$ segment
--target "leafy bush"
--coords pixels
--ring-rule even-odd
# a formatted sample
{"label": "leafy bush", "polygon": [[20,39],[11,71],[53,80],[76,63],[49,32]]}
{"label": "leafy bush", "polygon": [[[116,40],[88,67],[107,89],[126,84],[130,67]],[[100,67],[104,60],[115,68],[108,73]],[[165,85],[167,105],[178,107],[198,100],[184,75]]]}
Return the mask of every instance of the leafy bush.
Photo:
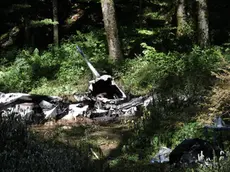
{"label": "leafy bush", "polygon": [[127,90],[131,90],[135,94],[144,94],[148,92],[153,89],[157,92],[173,95],[193,95],[202,93],[206,89],[212,84],[213,79],[211,76],[211,72],[217,70],[221,63],[223,58],[221,51],[217,48],[214,48],[203,50],[198,47],[194,47],[191,53],[187,54],[169,53],[168,54],[156,52],[154,48],[147,45],[143,43],[142,45],[144,49],[143,55],[135,59],[128,61],[124,71],[126,71],[122,78]]}
{"label": "leafy bush", "polygon": [[[36,48],[32,53],[28,50],[22,50],[17,53],[16,57],[14,57],[15,61],[10,63],[12,64],[7,66],[2,66],[0,73],[0,84],[1,90],[6,92],[11,91],[27,92],[31,91],[35,93],[45,94],[62,93],[63,90],[66,93],[72,93],[75,89],[76,91],[78,83],[81,87],[83,76],[89,76],[90,74],[89,70],[80,54],[76,50],[76,45],[82,48],[84,52],[88,55],[90,60],[95,66],[99,68],[99,71],[103,71],[105,64],[109,64],[106,54],[104,40],[100,32],[95,31],[87,34],[82,34],[79,32],[74,36],[67,40],[63,40],[59,48],[52,47],[51,45],[47,51],[41,52]],[[52,87],[49,89],[43,88],[47,86],[47,85]],[[59,88],[60,85],[65,87]],[[57,86],[56,90],[53,86]],[[109,68],[107,65],[105,68]]]}
{"label": "leafy bush", "polygon": [[183,140],[188,139],[195,138],[199,138],[203,137],[202,134],[202,129],[203,129],[201,125],[198,124],[200,123],[195,122],[192,122],[185,124],[175,131],[171,139],[172,139],[171,142],[173,143],[173,147],[174,147],[181,143]]}
{"label": "leafy bush", "polygon": [[25,91],[29,91],[27,90],[31,89],[32,83],[32,68],[25,59],[16,59],[12,66],[4,68],[4,66],[1,70],[0,75],[0,86],[2,91],[20,91],[18,92]]}

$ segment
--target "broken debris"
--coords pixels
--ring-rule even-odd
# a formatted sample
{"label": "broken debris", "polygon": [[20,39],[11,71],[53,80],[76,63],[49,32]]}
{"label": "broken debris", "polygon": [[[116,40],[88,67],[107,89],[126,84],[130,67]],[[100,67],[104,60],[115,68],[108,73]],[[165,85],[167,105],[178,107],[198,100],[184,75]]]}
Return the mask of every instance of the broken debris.
{"label": "broken debris", "polygon": [[178,167],[185,167],[193,165],[197,163],[208,165],[214,157],[215,155],[218,159],[219,158],[222,156],[224,156],[224,152],[216,145],[214,145],[207,141],[201,139],[195,138],[193,139],[187,139],[183,141],[171,152],[169,156],[169,160],[170,164],[175,166]]}
{"label": "broken debris", "polygon": [[[52,96],[38,95],[34,95],[19,93],[0,93],[0,111],[2,112],[2,116],[6,116],[13,113],[25,120],[33,123],[37,123],[42,121],[46,121],[52,119],[58,119],[73,120],[77,117],[80,116],[98,119],[101,118],[100,120],[105,120],[122,116],[131,116],[135,115],[137,111],[139,106],[146,106],[150,103],[152,99],[150,97],[146,96],[134,98],[128,101],[125,95],[114,83],[111,76],[105,76],[107,77],[102,76],[96,80],[90,82],[89,91],[83,95],[74,95],[76,102],[73,104],[67,102],[60,97]],[[103,87],[100,87],[102,83]]]}
{"label": "broken debris", "polygon": [[169,162],[169,156],[172,151],[172,150],[166,147],[161,147],[159,151],[154,157],[151,161],[151,163],[160,163]]}
{"label": "broken debris", "polygon": [[102,121],[111,121],[116,118],[126,116],[131,116],[135,115],[138,110],[138,106],[143,106],[147,107],[153,100],[152,96],[143,96],[135,98],[128,100],[124,92],[118,86],[110,75],[100,75],[86,57],[78,46],[79,53],[80,52],[96,79],[89,81],[89,85],[88,92],[81,94],[74,94],[75,102],[73,103],[68,102],[60,97],[55,96],[37,95],[28,94],[20,93],[0,93],[0,110],[2,117],[6,117],[13,114],[20,117],[26,121],[30,123],[39,123],[44,122],[48,120],[54,119],[59,120],[59,119],[68,120],[76,120],[76,117],[80,116]]}

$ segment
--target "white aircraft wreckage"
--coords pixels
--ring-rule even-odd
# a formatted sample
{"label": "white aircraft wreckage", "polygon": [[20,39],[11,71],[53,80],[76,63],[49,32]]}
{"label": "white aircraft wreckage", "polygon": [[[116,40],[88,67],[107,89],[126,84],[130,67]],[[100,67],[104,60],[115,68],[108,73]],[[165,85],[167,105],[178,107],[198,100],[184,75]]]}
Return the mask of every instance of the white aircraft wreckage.
{"label": "white aircraft wreckage", "polygon": [[86,117],[97,120],[107,120],[114,119],[118,117],[130,116],[134,116],[136,114],[138,107],[143,106],[147,107],[153,100],[152,96],[144,96],[138,97],[128,100],[125,94],[118,86],[110,75],[100,75],[97,71],[92,65],[84,54],[78,46],[77,49],[83,57],[86,63],[92,72],[95,77],[95,79],[89,82],[88,92],[81,94],[74,94],[73,96],[75,100],[71,102],[64,99],[60,97],[55,96],[37,95],[21,93],[0,93],[0,111],[2,118],[12,115],[20,117],[29,123],[42,123],[52,119],[59,120],[59,119],[70,120],[76,119],[77,116]]}

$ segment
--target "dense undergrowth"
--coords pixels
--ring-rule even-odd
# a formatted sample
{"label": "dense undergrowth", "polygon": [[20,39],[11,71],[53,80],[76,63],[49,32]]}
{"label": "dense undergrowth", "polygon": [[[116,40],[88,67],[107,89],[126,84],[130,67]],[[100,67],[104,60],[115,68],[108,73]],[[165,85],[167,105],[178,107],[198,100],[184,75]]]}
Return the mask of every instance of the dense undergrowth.
{"label": "dense undergrowth", "polygon": [[[186,138],[195,138],[193,137],[205,138],[202,128],[204,124],[210,122],[215,116],[227,112],[229,97],[229,80],[228,55],[222,47],[215,47],[204,49],[194,46],[191,51],[186,53],[170,52],[166,53],[156,51],[153,47],[149,46],[145,43],[141,44],[143,51],[135,58],[127,58],[122,62],[114,62],[109,60],[107,54],[103,35],[99,32],[94,32],[86,34],[79,33],[67,40],[63,40],[59,48],[50,46],[49,49],[41,52],[37,49],[14,50],[2,52],[0,66],[0,90],[4,92],[27,92],[40,94],[57,95],[63,95],[86,91],[88,85],[88,81],[93,78],[91,73],[82,58],[76,50],[76,45],[81,47],[92,63],[101,74],[106,73],[111,74],[126,92],[134,95],[153,94],[157,96],[158,101],[148,110],[143,109],[143,113],[141,118],[135,121],[131,121],[127,124],[134,130],[132,137],[122,146],[122,155],[116,159],[111,161],[111,166],[119,171],[125,166],[129,165],[135,167],[134,163],[148,162],[159,149],[162,146],[173,148]],[[27,131],[22,128],[17,132],[24,135],[19,142],[14,140],[19,136],[10,139],[12,142],[3,143],[8,147],[1,147],[0,158],[5,159],[3,168],[8,169],[19,168],[19,171],[25,171],[33,167],[45,169],[56,169],[56,171],[66,171],[82,170],[87,167],[86,171],[91,169],[99,170],[94,168],[94,163],[88,158],[88,153],[84,153],[83,157],[76,153],[70,148],[59,149],[56,143],[48,143],[39,141],[32,137],[27,136]],[[26,146],[21,149],[13,143],[18,143]],[[1,123],[1,128],[7,128],[5,123]],[[15,123],[10,125],[19,126],[16,120]],[[16,162],[16,159],[21,159],[21,162]],[[1,137],[9,137],[6,135],[1,135]],[[26,164],[30,167],[25,168]],[[148,166],[145,168],[152,169]]]}
{"label": "dense undergrowth", "polygon": [[121,85],[123,85],[125,90],[134,94],[144,94],[149,93],[152,89],[156,92],[164,92],[164,94],[177,95],[187,95],[192,96],[208,89],[213,81],[211,74],[212,71],[216,71],[223,63],[224,59],[221,48],[202,49],[198,47],[194,47],[190,53],[182,53],[172,52],[168,53],[158,52],[152,47],[147,45],[146,43],[142,43],[143,52],[137,57],[133,59],[128,58],[123,62],[116,63],[109,60],[107,54],[103,34],[95,31],[87,34],[82,34],[79,32],[74,36],[67,40],[63,40],[59,48],[51,47],[45,51],[41,52],[37,49],[30,49],[1,52],[1,57],[0,84],[1,91],[12,92],[18,91],[23,92],[29,92],[43,94],[66,94],[83,91],[87,88],[88,80],[92,79],[92,75],[81,56],[76,50],[76,45],[82,48],[96,68],[101,74],[106,73],[113,75]]}
{"label": "dense undergrowth", "polygon": [[[76,50],[76,45],[81,46],[88,55],[93,64],[97,63],[102,66],[99,61],[106,61],[107,57],[105,53],[105,47],[103,41],[96,39],[95,35],[99,36],[99,34],[95,33],[90,33],[84,36],[80,33],[67,40],[62,42],[61,46],[58,49],[52,46],[46,51],[41,52],[37,49],[33,49],[19,50],[14,53],[10,53],[6,52],[1,54],[1,59],[7,59],[1,62],[0,82],[1,90],[6,92],[10,91],[13,92],[17,91],[24,92],[29,92],[41,94],[57,94],[55,95],[72,93],[74,91],[81,91],[85,89],[88,80],[88,76],[90,73],[87,67],[82,58]],[[10,62],[9,59],[13,59]]]}

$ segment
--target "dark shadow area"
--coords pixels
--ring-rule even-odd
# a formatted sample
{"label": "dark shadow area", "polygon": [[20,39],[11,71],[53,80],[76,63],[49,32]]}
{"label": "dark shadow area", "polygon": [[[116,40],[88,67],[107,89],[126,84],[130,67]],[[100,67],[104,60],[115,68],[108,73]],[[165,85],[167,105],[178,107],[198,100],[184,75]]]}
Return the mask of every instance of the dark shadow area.
{"label": "dark shadow area", "polygon": [[53,80],[57,78],[56,74],[57,74],[60,68],[60,64],[53,65],[49,66],[39,66],[38,64],[34,64],[32,65],[33,73],[34,75],[32,76],[35,81],[41,79],[43,77],[47,78],[47,80]]}
{"label": "dark shadow area", "polygon": [[[0,141],[1,145],[0,152],[0,171],[12,171],[17,170],[18,172],[29,171],[64,171],[99,171],[106,171],[107,167],[105,165],[103,161],[95,159],[93,150],[96,150],[95,146],[87,142],[80,142],[76,145],[72,145],[67,142],[60,141],[54,138],[56,136],[49,136],[45,138],[43,135],[40,135],[28,130],[28,126],[27,126],[18,119],[9,119],[6,121],[1,118],[0,121]],[[83,127],[78,127],[79,132],[82,132]],[[77,131],[77,128],[73,129]]]}

